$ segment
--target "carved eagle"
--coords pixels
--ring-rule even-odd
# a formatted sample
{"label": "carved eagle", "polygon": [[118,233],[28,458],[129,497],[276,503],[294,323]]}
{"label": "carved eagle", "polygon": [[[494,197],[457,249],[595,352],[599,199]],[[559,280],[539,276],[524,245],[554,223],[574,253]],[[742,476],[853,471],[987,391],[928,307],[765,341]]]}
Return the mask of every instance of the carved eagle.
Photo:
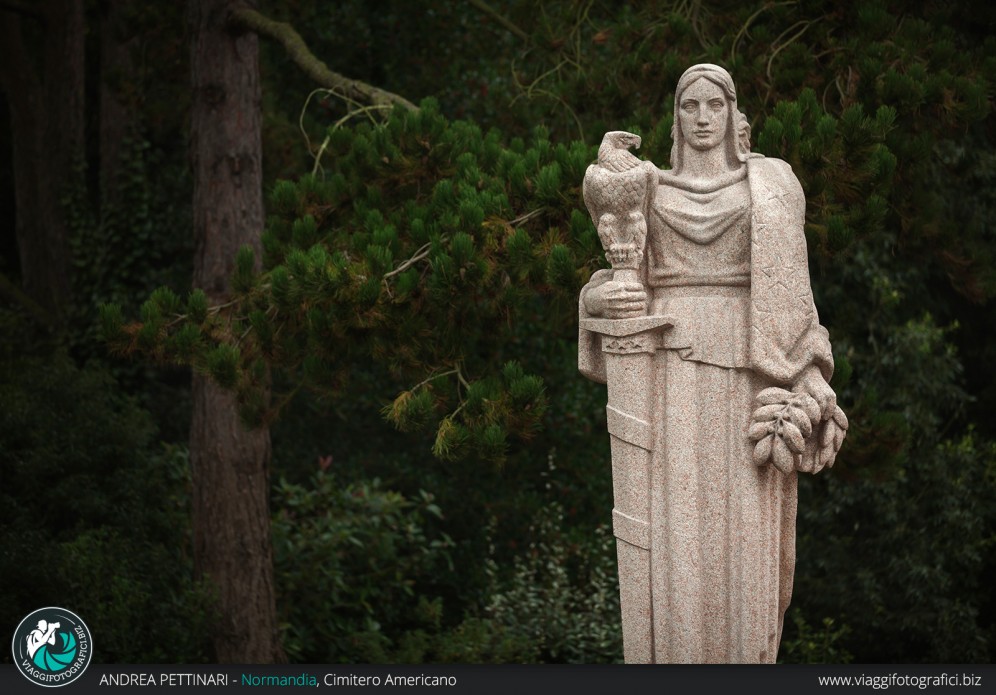
{"label": "carved eagle", "polygon": [[583,197],[608,256],[614,267],[619,263],[629,266],[642,260],[647,230],[644,213],[649,196],[653,194],[656,168],[650,163],[642,161],[630,152],[629,148],[639,148],[642,141],[638,135],[622,131],[610,131],[605,134],[599,149],[597,162],[587,168],[583,183]]}

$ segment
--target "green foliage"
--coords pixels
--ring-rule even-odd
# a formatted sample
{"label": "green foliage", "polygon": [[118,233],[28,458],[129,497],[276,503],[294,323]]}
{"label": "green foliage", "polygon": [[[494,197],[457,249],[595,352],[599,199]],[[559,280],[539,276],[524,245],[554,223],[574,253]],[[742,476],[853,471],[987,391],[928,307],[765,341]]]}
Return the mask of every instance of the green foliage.
{"label": "green foliage", "polygon": [[[277,581],[284,599],[285,647],[294,661],[398,663],[453,662],[460,663],[619,662],[622,653],[614,542],[606,528],[598,529],[593,539],[580,544],[568,538],[562,509],[556,504],[538,514],[529,530],[531,544],[504,570],[493,553],[485,562],[488,582],[480,596],[481,614],[466,613],[458,622],[448,621],[441,596],[432,597],[433,575],[454,570],[448,555],[453,543],[446,536],[428,541],[426,521],[442,515],[424,492],[414,501],[383,489],[377,481],[339,488],[330,475],[318,474],[310,486],[278,485],[279,500],[274,522]],[[493,520],[488,533],[496,533]]]}
{"label": "green foliage", "polygon": [[[803,481],[800,491],[800,530],[798,542],[798,566],[806,570],[797,574],[794,603],[804,615],[825,615],[851,628],[826,644],[877,663],[897,663],[920,660],[925,653],[936,662],[979,663],[987,660],[992,638],[979,610],[991,603],[991,585],[984,578],[984,570],[991,571],[991,549],[996,508],[991,492],[996,476],[996,448],[991,444],[981,444],[969,434],[960,441],[920,447],[898,469],[883,477],[875,471],[845,470]],[[807,640],[807,630],[799,625],[797,640]],[[827,639],[835,634],[828,627]]]}
{"label": "green foliage", "polygon": [[398,395],[391,405],[386,408],[385,417],[402,432],[411,432],[423,426],[431,416],[433,409],[433,400],[432,395],[428,388],[423,388],[415,392],[405,391]]}
{"label": "green foliage", "polygon": [[295,485],[283,480],[277,484],[273,526],[275,565],[284,630],[284,648],[292,659],[309,663],[393,662],[405,633],[431,619],[429,599],[421,592],[431,590],[434,576],[452,570],[447,553],[453,542],[433,530],[430,521],[442,518],[431,494],[421,492],[412,499],[384,489],[378,480],[342,486],[332,475],[320,473],[307,485]]}
{"label": "green foliage", "polygon": [[105,304],[100,307],[101,337],[106,341],[110,343],[118,341],[122,335],[124,322],[123,312],[118,304]]}
{"label": "green foliage", "polygon": [[838,626],[832,618],[824,618],[819,628],[808,624],[800,611],[796,609],[790,609],[787,617],[792,625],[786,625],[786,634],[783,638],[780,650],[779,663],[827,664],[845,664],[853,661],[853,656],[841,647],[841,642],[850,634],[850,629],[845,625]]}
{"label": "green foliage", "polygon": [[212,378],[220,385],[227,388],[233,388],[237,383],[239,376],[238,372],[240,356],[240,350],[235,346],[222,343],[207,354],[207,367]]}
{"label": "green foliage", "polygon": [[493,558],[489,560],[495,583],[486,605],[485,614],[492,630],[515,644],[529,645],[529,654],[515,654],[518,659],[538,662],[609,663],[621,661],[622,651],[618,580],[616,569],[615,541],[606,527],[599,527],[592,538],[581,543],[573,542],[565,532],[563,508],[556,502],[539,512],[528,532],[529,543],[525,552],[514,560],[510,577],[503,578]]}
{"label": "green foliage", "polygon": [[188,297],[187,308],[187,312],[191,321],[195,323],[201,323],[206,320],[208,313],[208,302],[204,291],[198,288],[193,290]]}
{"label": "green foliage", "polygon": [[[535,431],[546,408],[541,377],[524,373],[511,380],[494,378],[506,357],[529,357],[495,350],[522,331],[523,311],[574,295],[587,274],[583,267],[593,260],[569,251],[566,226],[549,226],[573,213],[579,183],[563,188],[561,171],[576,171],[593,153],[585,147],[551,147],[541,129],[523,152],[502,148],[496,131],[482,137],[475,124],[443,119],[434,101],[426,100],[418,113],[395,111],[383,124],[358,126],[350,139],[329,138],[330,167],[322,177],[306,176],[295,184],[280,183],[273,192],[262,273],[250,248],[239,250],[233,279],[234,303],[208,310],[200,293],[189,296],[185,316],[175,295],[163,290],[143,307],[142,324],[132,328],[133,340],[121,349],[139,350],[154,358],[182,361],[210,375],[229,389],[249,381],[245,371],[259,358],[285,373],[300,386],[334,396],[342,393],[356,364],[375,365],[394,383],[422,383],[404,390],[384,412],[397,427],[411,431],[431,426],[437,431],[432,451],[445,460],[472,456],[502,462],[511,437],[528,437]],[[528,179],[520,192],[502,173],[520,164]],[[244,402],[251,392],[241,389],[244,415],[266,418],[268,409]],[[568,336],[573,329],[568,315],[544,328]],[[590,252],[592,229],[574,220],[573,231],[587,237]]]}
{"label": "green foliage", "polygon": [[547,277],[551,285],[562,288],[567,291],[580,291],[580,284],[575,262],[569,249],[564,244],[557,244],[551,249],[547,269]]}
{"label": "green foliage", "polygon": [[[102,528],[82,530],[75,538],[58,544],[55,549],[61,559],[52,564],[30,568],[40,573],[57,572],[62,581],[52,592],[50,601],[55,601],[57,592],[63,604],[71,604],[84,615],[90,630],[101,637],[96,659],[104,663],[153,663],[202,662],[210,660],[210,648],[205,639],[214,625],[210,586],[193,582],[189,558],[184,558],[183,572],[171,568],[177,561],[177,548],[151,544],[126,528]],[[146,625],[143,631],[122,630],[121,625]],[[39,600],[35,597],[23,597],[23,606]],[[26,579],[29,575],[24,571],[18,575]]]}
{"label": "green foliage", "polygon": [[235,270],[232,279],[232,287],[235,292],[242,293],[249,292],[252,288],[254,279],[255,263],[255,253],[251,247],[247,246],[242,246],[237,253]]}
{"label": "green foliage", "polygon": [[[96,367],[78,368],[62,353],[45,358],[25,358],[0,364],[0,474],[5,482],[0,493],[0,571],[6,580],[0,588],[0,613],[5,624],[16,624],[30,605],[70,605],[84,617],[101,643],[95,657],[104,662],[160,663],[206,661],[210,618],[208,594],[194,580],[189,552],[188,473],[185,452],[175,448],[160,449],[152,444],[154,430],[148,416],[133,400],[122,396],[109,373]],[[121,625],[143,625],[143,630],[122,630]]]}
{"label": "green foliage", "polygon": [[560,166],[557,161],[545,166],[537,173],[535,186],[537,198],[542,202],[556,202],[560,195],[561,189],[561,173]]}
{"label": "green foliage", "polygon": [[[403,637],[399,660],[415,662],[470,663],[618,663],[622,656],[622,635],[619,620],[619,589],[615,568],[615,543],[606,529],[600,526],[593,537],[580,543],[569,539],[562,508],[555,503],[539,512],[529,527],[528,545],[505,569],[497,562],[493,551],[485,562],[489,582],[480,598],[481,614],[468,613],[456,626],[446,627],[442,622],[442,603],[436,599],[436,620]],[[495,532],[495,523],[492,519],[488,538]]]}
{"label": "green foliage", "polygon": [[[100,204],[96,207],[87,185],[87,165],[81,162],[72,187],[67,191],[63,201],[69,226],[74,305],[70,313],[70,341],[75,351],[86,356],[100,355],[97,317],[101,303],[115,303],[132,310],[160,284],[177,286],[188,280],[192,247],[189,231],[189,208],[184,204],[177,205],[177,199],[189,199],[189,181],[184,170],[173,166],[166,153],[138,135],[131,135],[122,144],[116,180],[103,182]],[[165,315],[177,309],[168,303],[174,295],[165,287],[154,292],[153,300]],[[106,330],[105,316],[100,315],[99,325]],[[155,342],[154,336],[148,336],[149,345]]]}

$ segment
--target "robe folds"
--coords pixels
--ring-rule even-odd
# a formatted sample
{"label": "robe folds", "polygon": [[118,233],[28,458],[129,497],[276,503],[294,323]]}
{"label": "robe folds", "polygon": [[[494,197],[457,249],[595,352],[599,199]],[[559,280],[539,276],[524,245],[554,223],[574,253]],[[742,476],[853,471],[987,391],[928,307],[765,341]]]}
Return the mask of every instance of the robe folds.
{"label": "robe folds", "polygon": [[[790,389],[804,372],[815,366],[828,382],[834,367],[826,329],[820,326],[811,290],[804,230],[805,198],[800,184],[786,162],[751,154],[739,194],[745,199],[744,215],[719,236],[742,234],[740,256],[717,243],[733,244],[732,237],[696,239],[675,272],[666,255],[683,251],[665,242],[684,213],[667,204],[675,178],[664,171],[648,215],[648,248],[641,273],[648,290],[648,315],[667,315],[672,325],[661,329],[659,344],[644,358],[651,377],[638,384],[647,405],[646,437],[628,437],[619,422],[638,422],[640,415],[626,413],[618,389],[609,384],[609,427],[612,443],[616,509],[613,515],[619,560],[626,662],[687,663],[771,663],[776,659],[784,615],[790,601],[794,571],[797,473],[784,474],[770,465],[758,467],[752,461],[753,444],[747,435],[757,392],[772,385]],[[620,371],[607,368],[601,335],[579,329],[579,371],[602,384]],[[621,466],[646,466],[644,471],[622,473],[645,488],[645,503],[620,502],[620,495],[633,495],[615,484]],[[586,320],[585,293],[612,278],[612,271],[598,271],[581,293],[580,317]]]}

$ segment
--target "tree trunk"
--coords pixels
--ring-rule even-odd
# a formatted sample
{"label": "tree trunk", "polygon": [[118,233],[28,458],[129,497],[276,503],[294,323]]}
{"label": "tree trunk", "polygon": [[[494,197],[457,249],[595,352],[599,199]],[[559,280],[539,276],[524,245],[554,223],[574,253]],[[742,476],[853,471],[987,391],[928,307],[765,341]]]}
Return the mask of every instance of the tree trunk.
{"label": "tree trunk", "polygon": [[100,27],[100,65],[99,122],[100,199],[102,210],[119,204],[120,185],[118,180],[124,146],[128,138],[135,136],[135,121],[134,110],[131,104],[126,104],[122,94],[122,86],[133,80],[135,71],[133,59],[137,38],[126,34],[125,13],[127,9],[127,0],[108,0],[101,6]]}
{"label": "tree trunk", "polygon": [[34,6],[23,16],[0,7],[0,78],[9,104],[13,141],[13,167],[15,176],[16,232],[22,284],[29,298],[52,313],[60,313],[69,301],[71,292],[67,224],[61,200],[74,173],[74,165],[82,156],[85,120],[84,103],[84,17],[82,0],[53,0]]}
{"label": "tree trunk", "polygon": [[[212,636],[219,663],[267,663],[285,660],[278,640],[268,499],[269,431],[264,427],[250,431],[240,421],[234,395],[200,376],[193,376],[193,410],[190,445],[193,486],[194,556],[196,571],[214,585],[220,619]],[[263,224],[258,46],[255,33],[233,33],[227,26],[228,13],[239,3],[228,0],[190,0],[189,9],[192,32],[192,106],[191,153],[194,182],[193,212],[195,243],[194,285],[203,289],[214,304],[228,297],[236,252],[245,243],[259,249]]]}

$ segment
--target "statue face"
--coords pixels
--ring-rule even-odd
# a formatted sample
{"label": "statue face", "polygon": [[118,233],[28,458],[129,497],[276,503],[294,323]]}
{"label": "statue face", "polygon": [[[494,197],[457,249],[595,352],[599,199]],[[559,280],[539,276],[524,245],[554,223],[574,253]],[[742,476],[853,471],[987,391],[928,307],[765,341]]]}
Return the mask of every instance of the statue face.
{"label": "statue face", "polygon": [[722,89],[708,79],[699,78],[686,88],[680,99],[678,118],[684,140],[693,148],[699,150],[709,150],[721,144],[725,138],[729,116],[729,107]]}

